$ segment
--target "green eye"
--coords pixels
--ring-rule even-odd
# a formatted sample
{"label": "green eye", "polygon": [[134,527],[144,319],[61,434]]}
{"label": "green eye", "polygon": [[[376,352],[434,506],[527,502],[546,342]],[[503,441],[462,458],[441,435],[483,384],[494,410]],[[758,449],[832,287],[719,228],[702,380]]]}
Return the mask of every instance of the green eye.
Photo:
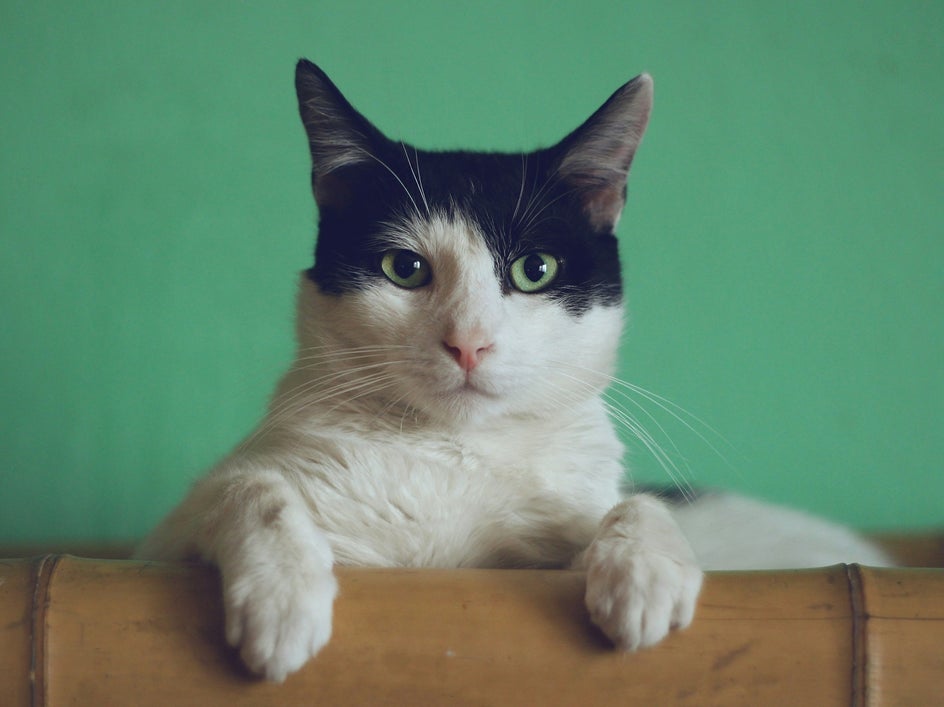
{"label": "green eye", "polygon": [[535,252],[522,256],[512,263],[509,274],[512,285],[518,290],[524,293],[536,293],[545,289],[554,282],[558,275],[560,266],[557,258],[546,253]]}
{"label": "green eye", "polygon": [[392,282],[401,287],[411,289],[427,285],[431,278],[431,270],[427,261],[421,256],[414,252],[407,250],[391,250],[384,254],[381,261],[381,268],[385,276]]}

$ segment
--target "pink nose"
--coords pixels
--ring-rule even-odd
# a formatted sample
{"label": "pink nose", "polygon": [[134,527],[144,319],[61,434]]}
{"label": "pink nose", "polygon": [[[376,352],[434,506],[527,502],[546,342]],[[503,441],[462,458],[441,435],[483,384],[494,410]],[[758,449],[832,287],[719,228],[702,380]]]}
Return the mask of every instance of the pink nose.
{"label": "pink nose", "polygon": [[470,339],[462,339],[458,337],[450,337],[443,340],[443,347],[464,371],[470,372],[478,366],[483,356],[494,348],[492,344]]}

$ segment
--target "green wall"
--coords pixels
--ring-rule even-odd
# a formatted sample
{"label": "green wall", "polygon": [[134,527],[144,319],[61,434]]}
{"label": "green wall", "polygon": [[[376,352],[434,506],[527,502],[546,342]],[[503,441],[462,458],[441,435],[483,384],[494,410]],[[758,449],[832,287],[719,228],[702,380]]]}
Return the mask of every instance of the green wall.
{"label": "green wall", "polygon": [[[656,77],[656,111],[631,177],[630,202],[620,228],[632,315],[622,361],[622,376],[675,401],[720,432],[723,442],[696,424],[707,441],[649,404],[649,426],[696,484],[736,487],[866,527],[911,527],[944,523],[944,356],[944,251],[942,181],[944,162],[944,4],[916,2],[644,3],[585,0],[579,3],[232,2],[32,3],[0,3],[0,239],[0,378],[0,543],[125,540],[140,536],[183,494],[188,483],[244,435],[260,415],[275,377],[291,358],[294,273],[309,264],[315,215],[308,188],[306,147],[293,102],[292,69],[299,55],[320,62],[353,101],[389,134],[430,147],[525,148],[558,140],[633,74],[646,69]],[[634,455],[640,478],[665,478],[654,459],[641,450]]]}

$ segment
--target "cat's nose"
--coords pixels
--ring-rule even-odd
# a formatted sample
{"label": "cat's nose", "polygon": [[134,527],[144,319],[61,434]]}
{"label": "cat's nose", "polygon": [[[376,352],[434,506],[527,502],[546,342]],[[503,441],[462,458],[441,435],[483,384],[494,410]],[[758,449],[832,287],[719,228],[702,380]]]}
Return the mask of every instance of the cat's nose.
{"label": "cat's nose", "polygon": [[493,344],[481,337],[462,337],[452,336],[444,339],[442,343],[445,350],[465,372],[470,372],[478,366],[483,356],[494,348]]}

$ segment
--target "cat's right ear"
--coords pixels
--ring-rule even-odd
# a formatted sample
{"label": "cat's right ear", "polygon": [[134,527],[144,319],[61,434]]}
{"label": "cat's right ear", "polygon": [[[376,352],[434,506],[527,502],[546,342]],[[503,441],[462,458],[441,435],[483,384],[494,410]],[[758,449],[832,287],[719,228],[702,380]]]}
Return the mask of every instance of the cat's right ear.
{"label": "cat's right ear", "polygon": [[307,134],[312,160],[312,187],[318,207],[343,206],[351,199],[350,167],[373,163],[376,143],[384,138],[379,131],[350,104],[322,70],[310,61],[301,59],[296,66],[295,83],[301,119]]}
{"label": "cat's right ear", "polygon": [[642,74],[620,88],[582,125],[563,140],[556,149],[562,152],[557,173],[578,192],[583,203],[585,213],[592,224],[602,230],[614,232],[625,202],[627,176],[635,154],[647,125],[652,106],[653,84],[650,75]]}

